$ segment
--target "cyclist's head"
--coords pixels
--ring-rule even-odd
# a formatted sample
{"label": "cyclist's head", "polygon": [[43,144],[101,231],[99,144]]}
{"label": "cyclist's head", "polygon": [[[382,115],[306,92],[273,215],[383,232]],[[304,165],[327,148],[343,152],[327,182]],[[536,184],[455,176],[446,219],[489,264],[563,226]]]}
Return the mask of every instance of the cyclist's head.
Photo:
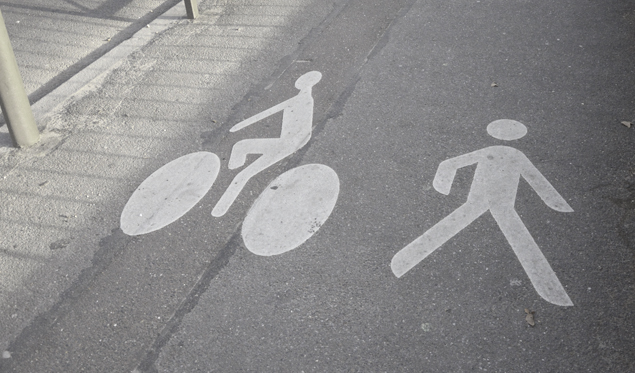
{"label": "cyclist's head", "polygon": [[493,137],[497,139],[504,140],[514,140],[519,139],[526,135],[527,129],[523,124],[517,121],[506,119],[501,119],[491,122],[487,127],[487,132]]}
{"label": "cyclist's head", "polygon": [[296,88],[301,90],[307,88],[309,88],[316,84],[321,80],[322,74],[317,71],[312,71],[307,73],[306,73],[301,76],[296,80],[295,85]]}

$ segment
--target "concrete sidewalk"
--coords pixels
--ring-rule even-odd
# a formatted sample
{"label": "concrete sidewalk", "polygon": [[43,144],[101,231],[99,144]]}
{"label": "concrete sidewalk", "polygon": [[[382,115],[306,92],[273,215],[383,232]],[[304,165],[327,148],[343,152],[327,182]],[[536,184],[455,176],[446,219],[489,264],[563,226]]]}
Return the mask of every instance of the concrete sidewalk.
{"label": "concrete sidewalk", "polygon": [[24,82],[26,90],[32,102],[39,100],[52,90],[99,58],[180,1],[176,0],[96,0],[79,2],[59,0],[46,1],[40,0],[5,0],[0,2],[0,6]]}
{"label": "concrete sidewalk", "polygon": [[[159,34],[180,23],[181,32],[190,33],[187,29],[206,27],[213,24],[222,8],[208,7],[208,15],[194,26],[185,17],[185,7],[179,2],[166,12],[166,5],[172,6],[175,1],[129,2],[109,9],[110,2],[94,3],[95,9],[69,10],[79,4],[64,2],[43,4],[18,2],[0,4],[6,12],[5,18],[28,91],[37,97],[40,91],[46,93],[32,107],[42,133],[42,140],[31,148],[19,150],[11,147],[6,125],[0,128],[0,167],[3,199],[0,226],[3,238],[0,250],[0,291],[2,343],[6,348],[9,341],[39,313],[51,306],[88,263],[99,247],[99,237],[108,236],[118,224],[116,208],[112,204],[116,194],[129,192],[125,186],[128,174],[152,157],[148,143],[169,143],[182,128],[174,124],[183,119],[179,114],[157,118],[134,119],[136,106],[126,98],[145,75],[152,71],[155,59],[135,65],[145,55],[140,50],[156,37],[162,37],[166,45],[161,53],[172,56],[182,37]],[[156,98],[155,105],[170,112],[178,100],[167,94]],[[101,96],[102,87],[115,85],[122,89],[116,93]],[[89,93],[94,99],[86,106],[78,102]],[[116,48],[105,45],[119,38]],[[125,113],[119,112],[122,104],[129,108]],[[187,105],[185,116],[194,114]],[[185,85],[180,94],[187,94]],[[116,67],[118,73],[109,76]],[[112,120],[119,123],[113,128]],[[143,125],[138,121],[151,122]]]}

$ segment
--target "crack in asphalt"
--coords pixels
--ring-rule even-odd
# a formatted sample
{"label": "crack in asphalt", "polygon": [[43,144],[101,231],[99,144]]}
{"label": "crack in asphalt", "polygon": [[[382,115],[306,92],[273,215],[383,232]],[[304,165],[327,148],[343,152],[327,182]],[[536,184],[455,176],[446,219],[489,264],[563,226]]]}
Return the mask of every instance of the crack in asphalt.
{"label": "crack in asphalt", "polygon": [[71,311],[73,307],[90,288],[98,277],[109,268],[112,263],[135,239],[125,234],[118,228],[113,230],[111,235],[100,239],[99,248],[95,253],[91,261],[91,266],[83,269],[71,286],[62,293],[58,302],[53,305],[49,310],[38,315],[20,334],[10,345],[8,349],[13,355],[11,359],[0,359],[0,371],[13,371],[13,366],[28,357],[30,351],[39,349],[48,340],[42,335],[54,327],[56,323]]}

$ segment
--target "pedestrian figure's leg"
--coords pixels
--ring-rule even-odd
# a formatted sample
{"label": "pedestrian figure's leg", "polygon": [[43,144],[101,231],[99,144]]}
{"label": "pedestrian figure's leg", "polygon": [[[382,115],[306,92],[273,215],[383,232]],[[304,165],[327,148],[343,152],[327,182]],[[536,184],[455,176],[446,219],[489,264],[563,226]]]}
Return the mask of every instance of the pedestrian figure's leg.
{"label": "pedestrian figure's leg", "polygon": [[412,242],[397,253],[393,258],[391,262],[391,268],[394,274],[398,277],[402,276],[455,235],[471,223],[488,209],[488,206],[468,201]]}
{"label": "pedestrian figure's leg", "polygon": [[272,157],[268,155],[263,155],[235,176],[230,185],[219,200],[212,211],[212,215],[216,217],[223,216],[231,206],[246,184],[252,177],[280,160],[282,158],[276,157]]}
{"label": "pedestrian figure's leg", "polygon": [[540,296],[549,302],[561,306],[572,306],[573,304],[545,257],[516,212],[513,208],[491,209],[492,215],[498,224],[511,246],[534,287]]}

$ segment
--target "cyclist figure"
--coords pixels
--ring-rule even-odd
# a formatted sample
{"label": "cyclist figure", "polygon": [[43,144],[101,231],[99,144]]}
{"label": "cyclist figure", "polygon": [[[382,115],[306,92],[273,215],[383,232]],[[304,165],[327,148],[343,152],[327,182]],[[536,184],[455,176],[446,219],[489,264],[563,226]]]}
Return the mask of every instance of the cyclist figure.
{"label": "cyclist figure", "polygon": [[[573,304],[543,254],[516,212],[514,207],[519,180],[521,176],[531,185],[545,203],[552,209],[562,212],[574,211],[561,196],[523,153],[514,148],[506,146],[492,146],[443,161],[439,166],[432,185],[439,193],[449,194],[457,169],[476,163],[477,167],[467,200],[464,204],[397,253],[392,259],[391,266],[394,275],[400,277],[487,211],[491,213],[516,255],[538,294],[551,303],[563,306],[569,306]],[[505,119],[491,122],[486,129],[492,137],[502,140],[515,140],[523,137],[527,131],[526,127],[520,122]]]}
{"label": "cyclist figure", "polygon": [[229,169],[235,169],[244,166],[248,154],[262,154],[259,158],[237,174],[212,211],[212,216],[219,217],[224,215],[247,183],[252,177],[274,164],[292,154],[307,144],[311,136],[312,130],[313,109],[314,103],[312,95],[312,87],[320,81],[322,76],[319,71],[313,71],[304,74],[296,80],[295,87],[301,91],[296,96],[249,118],[233,126],[229,132],[235,132],[281,111],[283,112],[281,134],[280,138],[249,139],[241,140],[233,146],[228,165]]}

